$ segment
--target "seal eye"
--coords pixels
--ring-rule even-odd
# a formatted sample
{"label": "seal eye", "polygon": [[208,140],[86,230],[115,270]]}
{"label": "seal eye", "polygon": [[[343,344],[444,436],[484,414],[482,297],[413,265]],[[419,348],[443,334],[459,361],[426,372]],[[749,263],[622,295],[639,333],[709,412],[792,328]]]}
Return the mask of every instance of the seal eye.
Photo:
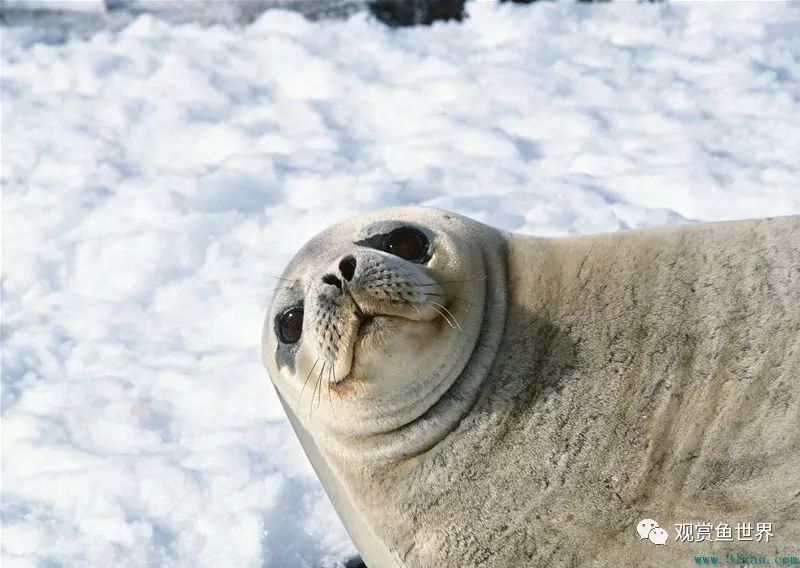
{"label": "seal eye", "polygon": [[280,340],[284,343],[296,343],[300,338],[302,333],[303,315],[303,307],[294,307],[285,311],[279,316],[278,325],[278,333]]}
{"label": "seal eye", "polygon": [[429,242],[426,236],[419,230],[409,227],[401,227],[391,232],[385,237],[384,246],[384,250],[389,253],[409,261],[419,263],[423,263],[429,261]]}

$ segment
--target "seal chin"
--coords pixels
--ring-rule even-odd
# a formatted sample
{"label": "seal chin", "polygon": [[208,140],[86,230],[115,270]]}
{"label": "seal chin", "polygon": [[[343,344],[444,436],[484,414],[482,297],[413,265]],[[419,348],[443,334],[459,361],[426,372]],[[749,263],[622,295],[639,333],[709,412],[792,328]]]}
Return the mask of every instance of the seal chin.
{"label": "seal chin", "polygon": [[356,383],[364,379],[363,373],[359,373],[356,367],[356,362],[361,351],[383,343],[391,330],[397,328],[391,324],[403,321],[417,321],[410,318],[395,315],[375,314],[366,315],[362,314],[358,325],[353,347],[351,351],[351,359],[348,371],[341,377],[330,382],[329,386],[333,392],[341,396],[354,393]]}
{"label": "seal chin", "polygon": [[329,383],[329,389],[340,397],[346,396],[355,392],[355,381],[352,377],[352,372],[346,375],[342,378],[334,382]]}

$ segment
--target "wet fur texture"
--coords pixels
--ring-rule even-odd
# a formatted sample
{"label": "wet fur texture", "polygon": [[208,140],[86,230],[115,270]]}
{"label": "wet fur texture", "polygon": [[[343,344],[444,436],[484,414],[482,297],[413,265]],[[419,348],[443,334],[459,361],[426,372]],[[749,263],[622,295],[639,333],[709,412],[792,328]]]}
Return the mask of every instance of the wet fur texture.
{"label": "wet fur texture", "polygon": [[[736,550],[750,553],[800,552],[800,216],[772,219],[693,225],[555,240],[506,234],[507,310],[502,340],[491,361],[478,398],[453,432],[422,454],[410,458],[367,463],[355,468],[329,461],[328,465],[376,538],[396,566],[415,568],[441,567],[688,566],[693,555]],[[673,524],[705,522],[771,522],[775,533],[769,543],[677,543]],[[655,518],[671,535],[665,547],[639,540],[634,528],[641,518]],[[367,565],[376,568],[390,565],[366,554]]]}

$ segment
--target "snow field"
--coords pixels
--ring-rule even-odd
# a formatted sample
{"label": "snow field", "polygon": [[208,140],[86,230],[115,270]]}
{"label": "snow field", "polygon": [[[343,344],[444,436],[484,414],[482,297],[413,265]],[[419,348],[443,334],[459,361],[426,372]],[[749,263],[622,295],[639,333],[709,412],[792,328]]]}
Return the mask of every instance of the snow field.
{"label": "snow field", "polygon": [[391,31],[360,13],[346,21],[310,23],[290,12],[270,11],[247,28],[172,26],[145,15],[123,30],[61,43],[42,30],[2,29],[2,566],[333,566],[354,550],[297,443],[258,358],[262,317],[283,267],[306,239],[336,221],[374,208],[419,203],[451,209],[508,230],[550,235],[589,233],[663,224],[799,213],[800,204],[800,5],[753,3],[582,6],[570,4],[503,5],[472,1],[465,23]]}

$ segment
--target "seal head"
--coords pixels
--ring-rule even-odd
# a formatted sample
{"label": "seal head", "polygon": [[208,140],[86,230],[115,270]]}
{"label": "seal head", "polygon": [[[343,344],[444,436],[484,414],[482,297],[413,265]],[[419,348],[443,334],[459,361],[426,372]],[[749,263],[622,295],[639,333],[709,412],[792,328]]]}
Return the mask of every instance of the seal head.
{"label": "seal head", "polygon": [[421,454],[449,433],[472,402],[501,336],[505,313],[505,243],[499,232],[467,218],[431,208],[395,208],[352,219],[325,230],[306,244],[288,265],[264,323],[262,346],[264,363],[286,408],[325,449],[345,459],[401,458]]}

